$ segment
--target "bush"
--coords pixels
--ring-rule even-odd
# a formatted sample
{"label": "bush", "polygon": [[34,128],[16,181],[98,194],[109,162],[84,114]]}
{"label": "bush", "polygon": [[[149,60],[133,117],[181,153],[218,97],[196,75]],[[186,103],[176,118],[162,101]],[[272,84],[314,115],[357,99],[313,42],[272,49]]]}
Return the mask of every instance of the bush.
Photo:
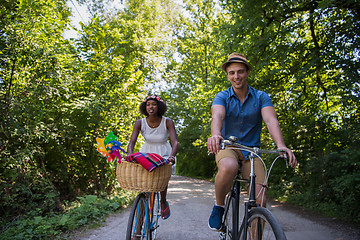
{"label": "bush", "polygon": [[308,161],[303,164],[302,169],[292,176],[280,171],[274,171],[275,179],[276,184],[271,186],[271,196],[276,197],[285,196],[285,199],[291,203],[304,206],[331,217],[335,217],[352,220],[360,224],[360,206],[356,204],[360,196],[360,190],[358,186],[360,186],[360,151],[355,149],[334,152],[326,155],[318,159],[313,159]]}
{"label": "bush", "polygon": [[1,202],[0,211],[1,218],[0,219],[3,222],[11,221],[15,218],[18,218],[22,215],[31,213],[37,215],[43,215],[47,213],[61,210],[59,200],[59,193],[55,188],[51,182],[40,169],[36,165],[14,160],[12,161],[8,161],[8,163],[13,162],[7,165],[3,163],[0,175],[1,177],[0,202]]}
{"label": "bush", "polygon": [[78,197],[78,202],[73,203],[64,214],[58,214],[50,213],[45,216],[36,215],[35,212],[31,212],[27,215],[10,224],[0,233],[0,238],[5,240],[8,239],[57,239],[64,238],[64,234],[70,231],[104,219],[109,213],[114,212],[126,206],[135,197],[134,193],[123,191],[121,191],[119,195],[111,198],[100,198],[94,195],[89,195],[82,197]]}

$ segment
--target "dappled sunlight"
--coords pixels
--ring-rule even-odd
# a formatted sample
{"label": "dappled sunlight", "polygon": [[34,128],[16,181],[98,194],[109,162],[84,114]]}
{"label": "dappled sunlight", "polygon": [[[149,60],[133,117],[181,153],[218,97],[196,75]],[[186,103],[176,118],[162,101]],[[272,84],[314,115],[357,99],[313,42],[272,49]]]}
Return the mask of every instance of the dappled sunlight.
{"label": "dappled sunlight", "polygon": [[[212,182],[204,180],[194,179],[178,176],[173,176],[169,183],[168,188],[168,195],[173,200],[168,200],[172,204],[177,204],[187,206],[192,202],[200,202],[208,204],[209,208],[210,209],[215,199],[215,192],[214,185]],[[185,212],[187,208],[184,207]],[[191,213],[191,207],[189,210]]]}
{"label": "dappled sunlight", "polygon": [[192,189],[177,188],[170,188],[169,186],[168,193],[171,192],[181,192],[179,193],[184,192],[190,192],[191,190]]}

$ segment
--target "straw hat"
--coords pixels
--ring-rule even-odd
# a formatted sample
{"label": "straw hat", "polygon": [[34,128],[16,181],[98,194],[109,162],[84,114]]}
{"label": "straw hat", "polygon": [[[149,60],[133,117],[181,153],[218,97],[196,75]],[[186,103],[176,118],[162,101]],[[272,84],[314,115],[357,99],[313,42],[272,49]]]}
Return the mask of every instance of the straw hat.
{"label": "straw hat", "polygon": [[223,64],[222,65],[222,70],[226,72],[226,69],[230,63],[234,63],[236,62],[245,64],[248,68],[249,71],[250,69],[251,71],[252,67],[248,62],[245,56],[241,54],[237,53],[233,53],[231,54],[230,54],[227,61]]}

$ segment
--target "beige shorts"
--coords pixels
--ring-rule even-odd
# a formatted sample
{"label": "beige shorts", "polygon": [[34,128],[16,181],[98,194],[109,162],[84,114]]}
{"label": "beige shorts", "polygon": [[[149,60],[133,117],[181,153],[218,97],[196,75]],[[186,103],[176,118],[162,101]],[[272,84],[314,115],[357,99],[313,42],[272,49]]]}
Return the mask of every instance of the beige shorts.
{"label": "beige shorts", "polygon": [[[251,167],[250,160],[245,160],[243,155],[241,151],[240,150],[228,149],[223,149],[225,150],[220,150],[220,151],[216,156],[216,162],[218,165],[218,162],[222,159],[226,157],[230,157],[234,159],[240,160],[242,164],[241,168],[241,172],[242,178],[247,179],[249,178],[250,170]],[[264,167],[260,159],[258,158],[254,158],[254,169],[256,177],[255,179],[255,183],[263,185],[265,180],[265,172]]]}

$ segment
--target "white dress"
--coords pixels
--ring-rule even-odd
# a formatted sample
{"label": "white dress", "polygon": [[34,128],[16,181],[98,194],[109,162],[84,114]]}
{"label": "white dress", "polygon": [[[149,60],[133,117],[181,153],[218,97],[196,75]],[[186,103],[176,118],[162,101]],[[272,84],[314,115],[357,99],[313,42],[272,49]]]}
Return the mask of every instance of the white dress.
{"label": "white dress", "polygon": [[[169,136],[169,132],[166,126],[166,117],[162,117],[162,118],[161,122],[159,126],[155,128],[151,128],[148,124],[146,120],[146,118],[142,118],[141,121],[141,133],[145,140],[145,141],[140,150],[140,152],[147,153],[155,153],[166,159],[171,155],[172,149],[171,145],[168,141]],[[172,167],[172,172],[174,175],[176,170],[175,167],[175,163]]]}

